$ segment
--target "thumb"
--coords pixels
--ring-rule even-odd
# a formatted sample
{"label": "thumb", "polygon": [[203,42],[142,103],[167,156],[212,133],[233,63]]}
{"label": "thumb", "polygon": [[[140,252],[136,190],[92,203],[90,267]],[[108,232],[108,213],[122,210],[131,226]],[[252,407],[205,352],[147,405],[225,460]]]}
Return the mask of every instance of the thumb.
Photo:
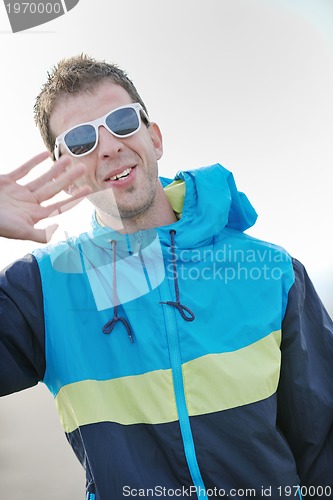
{"label": "thumb", "polygon": [[51,239],[58,227],[58,224],[54,224],[49,226],[44,229],[38,229],[34,228],[29,236],[29,239],[38,243],[48,243]]}

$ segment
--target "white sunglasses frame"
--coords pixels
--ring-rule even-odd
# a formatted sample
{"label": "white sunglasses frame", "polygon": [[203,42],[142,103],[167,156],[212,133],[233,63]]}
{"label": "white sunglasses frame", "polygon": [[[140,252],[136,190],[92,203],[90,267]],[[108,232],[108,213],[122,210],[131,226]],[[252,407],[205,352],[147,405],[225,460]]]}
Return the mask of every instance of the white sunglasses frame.
{"label": "white sunglasses frame", "polygon": [[[147,114],[140,103],[129,103],[129,104],[121,106],[110,111],[101,117],[89,122],[80,123],[68,129],[59,135],[55,140],[55,144],[53,153],[55,160],[59,160],[60,156],[60,145],[63,145],[68,153],[75,158],[79,158],[87,155],[94,151],[97,146],[99,141],[99,137],[98,130],[100,126],[104,126],[110,133],[116,137],[121,138],[126,138],[132,136],[140,130],[142,122],[142,118],[139,111],[141,111],[149,126],[149,118]],[[90,125],[94,127],[96,134],[96,140],[95,144],[92,149],[86,152],[79,155],[76,155],[72,153],[66,144],[64,140],[65,136],[71,131],[81,126],[85,126],[86,125]],[[130,108],[135,110],[139,121],[139,125],[136,130],[128,134],[120,135],[114,132],[107,126],[106,122],[106,118],[111,114],[119,110],[125,108]]]}

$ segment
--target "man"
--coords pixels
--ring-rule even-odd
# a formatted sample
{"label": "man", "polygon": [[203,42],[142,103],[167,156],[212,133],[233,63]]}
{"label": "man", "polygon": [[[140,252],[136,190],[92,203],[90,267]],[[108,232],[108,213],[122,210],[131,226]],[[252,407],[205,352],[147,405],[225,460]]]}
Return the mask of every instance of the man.
{"label": "man", "polygon": [[[40,249],[6,269],[1,276],[1,394],[8,394],[43,381],[53,394],[67,439],[87,472],[87,500],[117,500],[129,496],[175,496],[186,498],[233,496],[320,498],[333,496],[333,326],[302,266],[279,247],[250,237],[242,232],[255,223],[256,214],[245,195],[237,191],[232,175],[220,165],[177,174],[175,181],[158,178],[157,162],[162,156],[162,135],[157,125],[149,120],[147,109],[129,78],[118,67],[81,56],[59,62],[38,97],[35,109],[36,120],[48,149],[54,152],[56,169],[67,169],[67,173],[52,173],[27,190],[36,194],[30,211],[40,211],[39,203],[63,187],[76,198],[87,194],[95,207],[91,230],[76,238]],[[36,235],[33,225],[44,213],[25,221],[24,236],[42,241],[45,235]],[[20,237],[22,213],[1,233],[8,237]],[[18,173],[6,179],[14,193]],[[14,197],[9,213],[22,205]]]}

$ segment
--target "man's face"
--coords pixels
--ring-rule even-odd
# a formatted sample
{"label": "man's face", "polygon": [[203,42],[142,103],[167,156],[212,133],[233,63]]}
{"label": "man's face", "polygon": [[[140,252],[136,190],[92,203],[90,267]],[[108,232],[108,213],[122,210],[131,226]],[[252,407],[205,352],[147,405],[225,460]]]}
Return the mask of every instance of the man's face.
{"label": "man's face", "polygon": [[[93,194],[89,196],[90,201],[96,206],[97,212],[103,221],[103,213],[116,218],[119,214],[124,222],[141,217],[158,208],[158,200],[161,195],[161,188],[158,178],[157,162],[162,155],[162,140],[160,132],[156,124],[152,123],[148,128],[143,122],[140,130],[132,136],[125,138],[116,137],[103,127],[99,127],[98,145],[93,152],[81,158],[75,158],[71,157],[74,162],[83,161],[87,168],[87,173],[77,181],[76,186],[89,185],[92,189]],[[60,99],[50,117],[50,124],[51,130],[55,137],[59,135],[66,130],[78,124],[91,121],[102,116],[118,107],[132,103],[130,96],[122,87],[108,80],[101,83],[90,92],[66,97]],[[111,177],[122,173],[126,174],[118,180]]]}

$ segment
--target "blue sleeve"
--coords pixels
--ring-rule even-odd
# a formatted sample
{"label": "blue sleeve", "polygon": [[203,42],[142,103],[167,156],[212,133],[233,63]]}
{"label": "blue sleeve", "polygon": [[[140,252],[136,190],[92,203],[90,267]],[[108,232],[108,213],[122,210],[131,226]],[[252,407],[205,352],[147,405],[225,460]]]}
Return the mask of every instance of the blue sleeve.
{"label": "blue sleeve", "polygon": [[28,255],[0,272],[0,395],[6,395],[35,385],[43,378],[45,371],[45,342],[44,319],[42,289],[38,265],[33,255]]}
{"label": "blue sleeve", "polygon": [[295,281],[289,293],[287,308],[283,323],[281,352],[282,357],[281,375],[278,392],[278,425],[286,438],[293,452],[296,461],[301,484],[305,490],[310,486],[333,486],[333,326],[332,321],[320,300],[304,268],[299,262],[294,260]]}

